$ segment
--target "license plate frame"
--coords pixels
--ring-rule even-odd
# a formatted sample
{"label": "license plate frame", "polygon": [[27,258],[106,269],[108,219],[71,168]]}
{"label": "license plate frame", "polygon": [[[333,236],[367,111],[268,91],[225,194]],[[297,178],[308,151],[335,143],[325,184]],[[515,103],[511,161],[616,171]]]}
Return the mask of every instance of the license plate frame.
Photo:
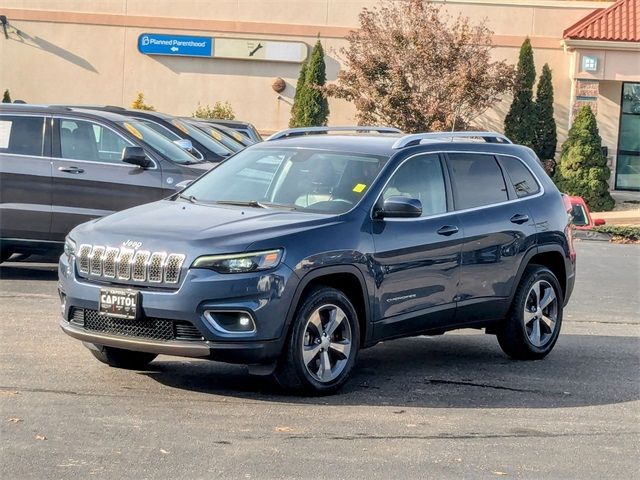
{"label": "license plate frame", "polygon": [[99,314],[129,320],[134,320],[138,318],[140,301],[140,292],[132,289],[112,288],[101,288],[99,296],[99,306],[98,310]]}

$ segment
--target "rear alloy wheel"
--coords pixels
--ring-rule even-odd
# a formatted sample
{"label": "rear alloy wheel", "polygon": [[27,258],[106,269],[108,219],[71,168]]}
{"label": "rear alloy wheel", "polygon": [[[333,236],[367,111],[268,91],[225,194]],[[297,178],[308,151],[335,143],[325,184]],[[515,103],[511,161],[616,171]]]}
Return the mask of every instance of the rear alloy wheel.
{"label": "rear alloy wheel", "polygon": [[143,369],[157,357],[157,355],[152,353],[131,351],[112,347],[100,346],[96,346],[98,349],[90,348],[91,353],[101,362],[113,367],[127,369]]}
{"label": "rear alloy wheel", "polygon": [[515,359],[540,359],[547,355],[554,346],[560,331],[563,309],[562,291],[554,274],[546,268],[538,265],[530,265],[525,271],[504,324],[497,335],[500,346],[506,354]]}
{"label": "rear alloy wheel", "polygon": [[279,384],[288,390],[309,392],[319,394],[332,393],[345,383],[355,362],[359,347],[360,335],[357,315],[353,306],[347,297],[341,292],[332,288],[320,287],[311,291],[298,311],[286,346],[274,375]]}

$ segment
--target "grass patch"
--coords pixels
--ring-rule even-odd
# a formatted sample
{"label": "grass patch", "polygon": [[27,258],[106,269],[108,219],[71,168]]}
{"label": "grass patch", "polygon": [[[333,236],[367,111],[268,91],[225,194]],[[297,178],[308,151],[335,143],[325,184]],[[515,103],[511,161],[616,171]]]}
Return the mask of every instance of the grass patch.
{"label": "grass patch", "polygon": [[603,226],[594,227],[592,231],[608,234],[612,236],[612,241],[619,243],[636,243],[640,242],[640,227],[636,226],[603,225]]}

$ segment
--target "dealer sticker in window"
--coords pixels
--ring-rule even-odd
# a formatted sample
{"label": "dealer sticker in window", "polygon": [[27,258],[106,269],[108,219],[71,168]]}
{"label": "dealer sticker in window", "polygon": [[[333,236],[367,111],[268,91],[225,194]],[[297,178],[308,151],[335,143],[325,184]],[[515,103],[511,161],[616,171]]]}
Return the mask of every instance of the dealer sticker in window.
{"label": "dealer sticker in window", "polygon": [[357,183],[353,188],[353,192],[360,193],[361,193],[366,189],[366,185],[365,184]]}

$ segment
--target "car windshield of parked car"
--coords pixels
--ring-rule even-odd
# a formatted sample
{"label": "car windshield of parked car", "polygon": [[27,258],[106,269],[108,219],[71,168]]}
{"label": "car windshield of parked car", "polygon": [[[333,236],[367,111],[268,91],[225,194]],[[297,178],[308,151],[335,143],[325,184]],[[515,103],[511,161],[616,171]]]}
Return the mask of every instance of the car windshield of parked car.
{"label": "car windshield of parked car", "polygon": [[133,119],[119,122],[118,123],[136,137],[148,145],[152,149],[169,160],[181,164],[188,164],[199,163],[199,160],[174,143],[168,138],[155,131],[140,121]]}
{"label": "car windshield of parked car", "polygon": [[171,121],[174,126],[189,136],[197,141],[210,151],[223,157],[229,156],[236,151],[225,146],[223,143],[216,140],[197,128],[185,122],[175,119]]}
{"label": "car windshield of parked car", "polygon": [[198,123],[193,123],[193,125],[212,138],[221,143],[226,147],[230,149],[235,152],[239,151],[245,148],[245,145],[237,141],[230,136],[226,134],[215,125],[205,123],[197,122]]}
{"label": "car windshield of parked car", "polygon": [[244,205],[257,208],[282,208],[300,211],[336,214],[347,212],[360,201],[387,160],[387,157],[352,153],[305,149],[250,147],[226,161],[181,192],[180,198],[195,202]]}

